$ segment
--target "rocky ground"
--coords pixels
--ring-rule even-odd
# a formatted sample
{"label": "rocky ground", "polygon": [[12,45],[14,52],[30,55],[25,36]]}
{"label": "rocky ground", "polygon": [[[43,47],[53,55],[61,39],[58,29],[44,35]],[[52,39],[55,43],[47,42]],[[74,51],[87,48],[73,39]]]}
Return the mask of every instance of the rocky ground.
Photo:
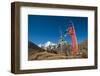
{"label": "rocky ground", "polygon": [[45,50],[39,47],[33,43],[31,42],[29,42],[29,44],[28,49],[29,47],[28,52],[28,60],[47,60],[60,59],[70,59],[83,58],[87,58],[88,57],[88,53],[87,49],[88,51],[87,46],[88,46],[87,41],[85,41],[80,44],[79,45],[79,54],[76,56],[72,56],[68,51],[68,53],[64,51],[65,52],[63,52],[56,50],[50,50],[52,51],[48,50]]}

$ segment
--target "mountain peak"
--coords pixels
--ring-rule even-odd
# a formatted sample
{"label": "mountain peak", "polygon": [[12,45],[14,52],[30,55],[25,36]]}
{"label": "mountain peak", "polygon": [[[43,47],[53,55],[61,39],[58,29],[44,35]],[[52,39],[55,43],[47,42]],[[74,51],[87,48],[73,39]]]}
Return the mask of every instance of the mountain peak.
{"label": "mountain peak", "polygon": [[38,46],[40,47],[44,46],[45,47],[52,46],[56,45],[56,44],[50,41],[47,41],[47,42],[43,44],[39,44]]}
{"label": "mountain peak", "polygon": [[57,45],[55,43],[48,41],[43,45],[46,47],[50,46],[50,45],[54,46],[52,45]]}

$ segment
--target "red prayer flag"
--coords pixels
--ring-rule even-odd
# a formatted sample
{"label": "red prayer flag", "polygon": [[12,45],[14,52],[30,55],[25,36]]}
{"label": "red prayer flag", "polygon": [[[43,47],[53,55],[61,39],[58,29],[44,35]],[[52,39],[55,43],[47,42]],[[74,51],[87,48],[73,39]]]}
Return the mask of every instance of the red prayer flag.
{"label": "red prayer flag", "polygon": [[78,48],[77,39],[75,31],[74,26],[72,23],[69,28],[69,32],[72,42],[72,55],[77,55],[78,53]]}

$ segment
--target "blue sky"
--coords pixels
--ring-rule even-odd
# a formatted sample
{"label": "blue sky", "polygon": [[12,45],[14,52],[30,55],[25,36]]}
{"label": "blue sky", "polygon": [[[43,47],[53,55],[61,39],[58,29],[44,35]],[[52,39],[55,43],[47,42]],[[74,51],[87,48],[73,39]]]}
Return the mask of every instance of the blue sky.
{"label": "blue sky", "polygon": [[[38,44],[42,43],[41,44],[48,42],[46,41],[50,41],[54,43],[57,43],[60,37],[60,31],[64,32],[66,29],[67,28],[69,27],[70,23],[70,21],[73,22],[76,33],[78,43],[79,43],[87,39],[88,37],[88,18],[86,17],[79,17],[63,16],[55,16],[39,15],[28,15],[28,40],[33,42],[38,45]],[[71,39],[69,35],[66,36],[66,40],[70,45],[71,43]]]}

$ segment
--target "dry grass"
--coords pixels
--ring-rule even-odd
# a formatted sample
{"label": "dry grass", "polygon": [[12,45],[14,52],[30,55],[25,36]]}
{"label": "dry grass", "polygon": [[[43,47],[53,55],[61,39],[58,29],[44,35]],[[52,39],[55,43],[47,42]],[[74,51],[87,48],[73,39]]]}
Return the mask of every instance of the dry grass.
{"label": "dry grass", "polygon": [[87,40],[78,45],[79,49],[79,51],[77,55],[73,56],[71,50],[71,46],[65,46],[64,45],[63,50],[62,52],[60,48],[58,48],[50,50],[46,50],[42,48],[39,47],[33,43],[29,43],[28,52],[28,60],[48,60],[61,59],[75,59],[84,58],[88,58],[88,45]]}
{"label": "dry grass", "polygon": [[45,51],[43,52],[33,52],[31,51],[28,56],[28,60],[48,60],[61,59],[72,59],[83,58],[87,58],[87,54],[85,53],[80,54],[80,55],[75,56],[69,55],[71,56],[66,56],[66,54],[62,53],[57,53],[57,54]]}
{"label": "dry grass", "polygon": [[56,54],[45,51],[44,52],[40,52],[34,53],[30,52],[32,53],[29,53],[29,60],[45,60],[58,59],[65,59],[66,57],[66,55],[62,54]]}

